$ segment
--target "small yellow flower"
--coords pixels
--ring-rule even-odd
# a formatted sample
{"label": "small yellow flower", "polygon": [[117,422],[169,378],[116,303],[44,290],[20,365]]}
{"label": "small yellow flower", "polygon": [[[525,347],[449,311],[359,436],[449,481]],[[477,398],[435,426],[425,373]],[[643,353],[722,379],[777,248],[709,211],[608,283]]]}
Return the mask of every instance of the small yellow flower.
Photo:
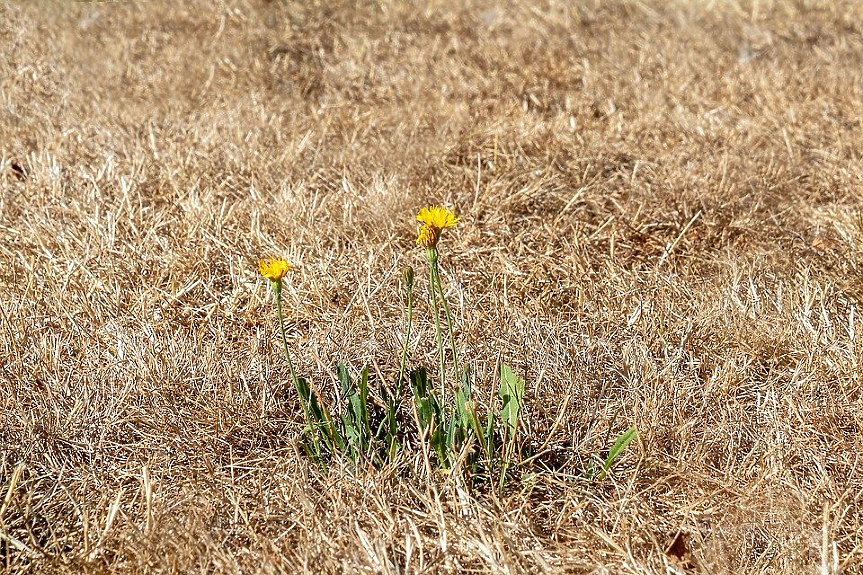
{"label": "small yellow flower", "polygon": [[417,216],[418,221],[439,231],[446,228],[455,226],[459,222],[460,218],[455,217],[453,212],[446,208],[438,206],[431,206],[421,209]]}
{"label": "small yellow flower", "polygon": [[421,225],[418,230],[418,237],[416,241],[416,244],[427,248],[435,248],[439,238],[439,233],[437,229],[429,225]]}
{"label": "small yellow flower", "polygon": [[417,220],[422,223],[418,230],[418,237],[416,241],[417,245],[421,245],[429,249],[435,248],[440,237],[440,233],[444,228],[453,227],[458,223],[460,219],[456,217],[453,212],[446,208],[438,206],[430,206],[421,209],[417,216]]}
{"label": "small yellow flower", "polygon": [[269,260],[259,260],[259,271],[264,277],[274,282],[280,282],[291,268],[288,262],[282,259],[271,259]]}

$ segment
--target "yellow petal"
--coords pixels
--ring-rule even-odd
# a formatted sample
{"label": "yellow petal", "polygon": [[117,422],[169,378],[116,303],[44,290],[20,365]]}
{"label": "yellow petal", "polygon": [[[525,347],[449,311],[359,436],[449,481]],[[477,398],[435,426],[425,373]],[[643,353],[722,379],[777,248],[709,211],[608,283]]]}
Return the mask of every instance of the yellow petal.
{"label": "yellow petal", "polygon": [[259,270],[262,276],[274,282],[281,281],[290,269],[290,266],[286,260],[280,259],[272,259],[268,260],[259,260]]}
{"label": "yellow petal", "polygon": [[430,206],[421,209],[417,216],[417,220],[422,223],[440,230],[446,228],[455,226],[461,219],[457,218],[452,211],[444,207],[438,206]]}

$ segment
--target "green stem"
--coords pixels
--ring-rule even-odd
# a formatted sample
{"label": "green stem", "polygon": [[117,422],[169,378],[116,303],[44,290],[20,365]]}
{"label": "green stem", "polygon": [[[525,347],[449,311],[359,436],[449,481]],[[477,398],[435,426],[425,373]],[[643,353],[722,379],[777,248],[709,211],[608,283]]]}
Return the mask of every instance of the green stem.
{"label": "green stem", "polygon": [[441,283],[437,257],[434,257],[433,268],[434,281],[442,302],[447,320],[448,330],[453,358],[455,385],[460,385],[460,376],[457,357],[456,347],[454,338],[453,323],[452,318],[448,304],[443,292]]}
{"label": "green stem", "polygon": [[311,428],[311,432],[312,442],[315,454],[315,458],[320,465],[322,469],[326,470],[326,465],[321,456],[321,448],[317,430],[312,425],[313,417],[310,405],[303,399],[303,395],[300,384],[294,368],[286,337],[282,309],[282,289],[281,281],[273,281],[272,286],[276,298],[277,308],[277,314],[279,322],[280,331],[286,358],[289,366],[292,381],[303,409],[307,425]]}
{"label": "green stem", "polygon": [[291,358],[285,332],[282,310],[281,283],[280,280],[273,283],[273,289],[276,297],[277,307],[277,311],[280,329],[282,339],[285,353],[289,367],[293,384],[299,392],[299,386],[295,370]]}
{"label": "green stem", "polygon": [[406,333],[399,376],[396,387],[395,404],[399,404],[402,386],[402,382],[404,377],[406,366],[407,353],[409,345],[412,325],[413,302],[412,291],[412,285],[407,285],[407,322]]}
{"label": "green stem", "polygon": [[437,256],[437,251],[434,247],[427,249],[427,257],[430,267],[431,293],[433,304],[435,325],[437,338],[437,342],[439,353],[441,388],[441,404],[445,409],[446,403],[445,366],[445,357],[442,338],[442,332],[440,324],[440,307],[438,301],[437,291],[435,287],[434,281]]}

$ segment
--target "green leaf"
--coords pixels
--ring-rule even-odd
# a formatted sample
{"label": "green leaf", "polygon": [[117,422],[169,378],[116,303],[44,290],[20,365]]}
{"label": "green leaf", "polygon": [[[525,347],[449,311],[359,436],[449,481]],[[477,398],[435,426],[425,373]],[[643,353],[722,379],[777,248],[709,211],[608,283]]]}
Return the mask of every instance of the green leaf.
{"label": "green leaf", "polygon": [[338,378],[341,383],[341,391],[347,402],[347,409],[341,416],[344,432],[345,443],[350,446],[352,458],[355,462],[361,453],[366,453],[371,443],[371,431],[368,419],[368,367],[364,368],[357,386],[352,379],[348,370],[344,364],[337,364],[336,369]]}
{"label": "green leaf", "polygon": [[321,404],[305,378],[297,377],[296,382],[297,391],[306,414],[308,424],[315,436],[320,436],[329,450],[334,453],[336,449],[344,450],[344,440],[340,431],[335,428],[329,412],[326,407]]}
{"label": "green leaf", "polygon": [[330,450],[334,453],[338,451],[344,452],[347,446],[341,430],[336,427],[329,411],[325,405],[318,405],[317,397],[313,395],[313,400],[318,410],[321,414],[321,423],[320,428],[322,437]]}
{"label": "green leaf", "polygon": [[385,414],[373,436],[377,440],[385,440],[387,445],[391,445],[397,433],[397,423],[396,418],[397,406],[394,399],[389,393],[386,387],[381,384],[379,391],[382,400],[386,408]]}
{"label": "green leaf", "polygon": [[501,373],[500,386],[498,394],[502,401],[502,408],[500,414],[501,419],[505,426],[506,434],[510,441],[514,443],[518,426],[518,421],[523,404],[523,400],[525,388],[524,380],[517,376],[509,366],[505,364],[501,366]]}
{"label": "green leaf", "polygon": [[430,440],[430,444],[437,454],[440,466],[447,466],[447,455],[448,451],[447,446],[447,434],[443,425],[438,425],[432,429]]}
{"label": "green leaf", "polygon": [[466,368],[463,373],[463,389],[456,392],[456,405],[461,426],[466,430],[472,428],[473,420],[473,414],[471,409],[469,409],[469,403],[472,399],[472,392],[470,380],[469,368]]}
{"label": "green leaf", "polygon": [[436,428],[441,426],[444,422],[441,406],[435,395],[429,391],[427,373],[425,368],[421,367],[412,371],[409,375],[412,391],[413,391],[421,426],[423,430],[430,425],[435,425]]}
{"label": "green leaf", "polygon": [[309,399],[311,392],[310,387],[306,379],[302,377],[297,377],[295,382],[299,398],[302,406],[308,417]]}
{"label": "green leaf", "polygon": [[466,405],[466,409],[470,418],[470,424],[471,428],[475,434],[478,442],[488,459],[491,460],[490,453],[488,450],[488,446],[483,428],[480,423],[475,404],[473,401],[469,401]]}
{"label": "green leaf", "polygon": [[430,402],[430,400],[426,397],[416,399],[418,415],[420,422],[421,430],[424,431],[429,425],[433,424],[433,414]]}
{"label": "green leaf", "polygon": [[346,413],[342,413],[341,418],[343,425],[345,443],[350,451],[349,456],[355,463],[362,448],[362,439],[360,431],[355,427]]}
{"label": "green leaf", "polygon": [[470,411],[468,408],[469,396],[466,397],[465,393],[461,390],[456,390],[456,401],[457,417],[454,417],[454,421],[457,420],[460,425],[466,428],[470,426],[472,418]]}
{"label": "green leaf", "polygon": [[490,455],[494,453],[494,417],[493,413],[490,409],[487,414],[486,439],[487,443],[486,446],[486,450]]}
{"label": "green leaf", "polygon": [[601,480],[607,473],[618,456],[622,454],[628,446],[637,436],[637,432],[635,427],[632,427],[618,437],[615,443],[609,451],[609,453],[604,463],[603,468],[597,479]]}
{"label": "green leaf", "polygon": [[346,367],[342,364],[337,364],[336,369],[338,378],[341,383],[341,392],[347,402],[348,411],[347,414],[351,421],[355,424],[359,422],[361,418],[361,402],[348,371]]}
{"label": "green leaf", "polygon": [[371,438],[371,433],[368,415],[368,393],[369,371],[368,366],[365,366],[361,374],[359,384],[360,416],[359,420],[361,423],[366,441]]}
{"label": "green leaf", "polygon": [[460,441],[457,432],[460,429],[457,425],[457,417],[453,416],[446,425],[446,431],[444,447],[444,451],[449,454],[453,452],[455,447]]}
{"label": "green leaf", "polygon": [[427,372],[424,367],[420,367],[410,372],[409,377],[411,385],[415,398],[427,397],[427,387],[428,383],[427,376]]}

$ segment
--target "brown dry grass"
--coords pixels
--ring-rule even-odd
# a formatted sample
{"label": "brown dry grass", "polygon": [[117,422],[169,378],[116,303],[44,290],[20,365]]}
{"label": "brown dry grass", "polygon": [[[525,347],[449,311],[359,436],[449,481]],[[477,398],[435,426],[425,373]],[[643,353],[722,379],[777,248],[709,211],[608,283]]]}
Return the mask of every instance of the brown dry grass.
{"label": "brown dry grass", "polygon": [[[861,332],[863,61],[863,5],[857,2],[601,2],[287,1],[82,2],[0,2],[0,549],[0,572],[173,573],[456,573],[860,573],[863,562]],[[258,255],[285,254],[298,265],[286,293],[297,364],[328,398],[334,391],[331,363],[338,360],[394,377],[404,323],[397,271],[408,262],[424,270],[411,218],[418,206],[451,202],[464,221],[445,241],[445,275],[464,359],[473,363],[484,402],[498,361],[509,361],[528,381],[527,434],[534,446],[550,441],[532,472],[499,495],[422,473],[412,452],[393,469],[322,474],[296,451],[301,418],[276,337],[271,301],[254,267]],[[607,482],[592,487],[577,478],[586,462],[630,423],[642,432]],[[435,366],[433,346],[416,343],[410,363]],[[433,337],[427,308],[417,309],[419,341]]]}

